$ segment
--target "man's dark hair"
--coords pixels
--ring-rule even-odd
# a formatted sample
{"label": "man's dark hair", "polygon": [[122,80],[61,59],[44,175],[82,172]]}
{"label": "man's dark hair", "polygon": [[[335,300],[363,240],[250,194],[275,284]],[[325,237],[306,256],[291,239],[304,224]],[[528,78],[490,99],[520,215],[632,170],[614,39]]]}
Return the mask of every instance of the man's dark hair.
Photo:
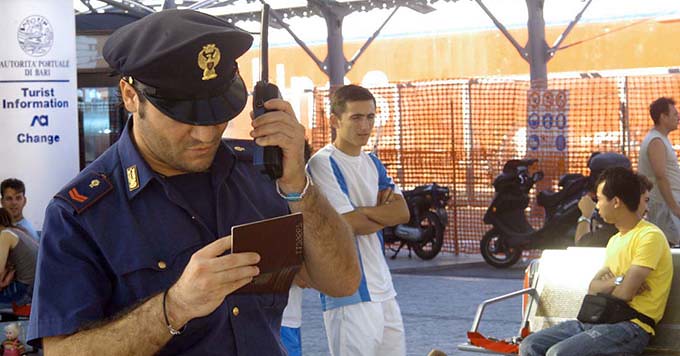
{"label": "man's dark hair", "polygon": [[615,167],[604,170],[597,180],[596,185],[597,186],[604,182],[602,193],[609,200],[618,197],[624,204],[630,212],[636,212],[639,206],[641,195],[642,182],[640,180],[638,175],[631,170],[621,167]]}
{"label": "man's dark hair", "polygon": [[24,183],[20,180],[15,178],[10,178],[6,179],[0,183],[0,196],[4,197],[5,190],[8,188],[11,188],[20,193],[25,195],[25,187]]}
{"label": "man's dark hair", "polygon": [[372,93],[367,89],[357,85],[346,85],[337,89],[331,96],[331,113],[339,117],[345,111],[347,102],[365,101],[372,100],[375,106],[376,104],[376,100]]}
{"label": "man's dark hair", "polygon": [[675,101],[671,98],[667,97],[661,97],[652,102],[649,108],[650,115],[655,125],[657,125],[661,115],[669,113],[669,108],[671,105],[675,105]]}
{"label": "man's dark hair", "polygon": [[638,178],[640,182],[640,186],[641,194],[643,194],[646,192],[650,192],[653,188],[653,184],[645,175],[638,173]]}

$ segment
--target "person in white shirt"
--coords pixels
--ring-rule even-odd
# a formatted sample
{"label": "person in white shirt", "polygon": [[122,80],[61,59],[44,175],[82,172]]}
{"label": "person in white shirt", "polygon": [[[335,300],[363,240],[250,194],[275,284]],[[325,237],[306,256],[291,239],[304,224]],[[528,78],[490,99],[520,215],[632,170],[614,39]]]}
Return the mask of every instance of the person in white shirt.
{"label": "person in white shirt", "polygon": [[288,356],[301,356],[302,354],[301,332],[302,316],[302,307],[303,289],[299,286],[294,284],[290,287],[289,292],[288,303],[282,314],[281,335],[281,340],[286,349]]}
{"label": "person in white shirt", "polygon": [[336,90],[331,97],[331,110],[330,121],[337,134],[335,141],[318,151],[308,163],[308,170],[315,184],[333,206],[353,228],[362,272],[362,281],[356,293],[350,297],[332,298],[322,294],[321,299],[325,327],[331,355],[337,356],[352,355],[386,355],[397,356],[406,354],[404,328],[391,277],[383,252],[382,229],[387,226],[405,223],[409,220],[409,211],[400,189],[387,174],[384,166],[376,156],[363,151],[373,129],[376,113],[376,102],[374,96],[365,88],[354,85],[347,85]]}
{"label": "person in white shirt", "polygon": [[14,225],[22,227],[29,235],[37,241],[39,240],[39,235],[33,226],[23,215],[23,209],[27,202],[25,194],[25,185],[21,180],[14,178],[10,178],[3,180],[0,184],[0,203],[3,208],[7,209],[11,216]]}
{"label": "person in white shirt", "polygon": [[680,168],[677,155],[668,137],[669,133],[677,129],[679,118],[674,99],[662,97],[655,100],[650,106],[650,115],[654,123],[653,127],[642,141],[639,153],[639,171],[650,179],[654,187],[650,194],[648,220],[658,226],[663,232],[671,245],[680,245],[680,184]]}

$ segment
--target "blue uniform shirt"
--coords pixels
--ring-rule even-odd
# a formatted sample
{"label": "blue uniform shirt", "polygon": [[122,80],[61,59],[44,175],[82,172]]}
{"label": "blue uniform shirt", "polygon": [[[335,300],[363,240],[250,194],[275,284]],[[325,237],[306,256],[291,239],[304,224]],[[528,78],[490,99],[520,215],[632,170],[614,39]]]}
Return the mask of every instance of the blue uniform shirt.
{"label": "blue uniform shirt", "polygon": [[[287,203],[279,197],[272,182],[251,164],[252,141],[223,142],[217,152],[210,171],[215,197],[218,236],[215,236],[177,191],[149,168],[130,139],[132,123],[130,119],[119,140],[64,188],[50,203],[47,209],[39,254],[28,340],[35,341],[43,337],[70,334],[101,321],[109,320],[168,288],[178,279],[193,253],[217,238],[231,234],[231,226],[282,215],[290,212]],[[183,334],[173,337],[159,355],[284,355],[280,339],[281,314],[287,302],[287,293],[256,295],[230,295],[212,314],[189,322]],[[232,312],[237,306],[239,313]]]}

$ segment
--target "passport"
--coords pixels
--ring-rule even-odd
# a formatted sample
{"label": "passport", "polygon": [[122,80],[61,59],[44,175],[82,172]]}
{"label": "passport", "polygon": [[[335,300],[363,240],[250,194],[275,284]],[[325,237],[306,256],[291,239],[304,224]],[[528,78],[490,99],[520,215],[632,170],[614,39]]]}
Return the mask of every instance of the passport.
{"label": "passport", "polygon": [[255,252],[259,254],[261,258],[257,265],[261,272],[250,283],[237,290],[235,293],[287,293],[295,277],[302,265],[303,261],[304,234],[302,213],[296,213],[232,227],[232,253]]}

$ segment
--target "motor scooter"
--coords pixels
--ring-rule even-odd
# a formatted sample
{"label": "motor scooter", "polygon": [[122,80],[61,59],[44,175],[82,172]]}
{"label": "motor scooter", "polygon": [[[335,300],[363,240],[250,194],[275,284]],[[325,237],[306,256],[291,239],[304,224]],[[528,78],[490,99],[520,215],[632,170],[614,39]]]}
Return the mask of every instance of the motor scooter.
{"label": "motor scooter", "polygon": [[437,256],[443,245],[444,233],[448,220],[446,205],[450,197],[449,188],[433,183],[419,186],[411,191],[402,191],[410,213],[410,219],[408,223],[384,228],[382,232],[385,245],[390,246],[399,242],[398,248],[389,247],[395,252],[390,258],[394,259],[403,247],[408,246],[410,258],[412,249],[418,257],[424,260],[430,260]]}
{"label": "motor scooter", "polygon": [[529,168],[539,160],[535,159],[513,159],[506,162],[501,173],[493,182],[495,193],[494,197],[484,216],[484,222],[493,226],[483,237],[480,243],[481,254],[487,263],[498,268],[508,268],[519,260],[524,249],[559,249],[574,245],[574,237],[578,218],[581,214],[578,208],[578,203],[581,197],[593,189],[593,184],[601,172],[608,167],[620,166],[630,168],[630,161],[623,154],[609,153],[595,153],[589,158],[590,177],[579,174],[567,174],[561,177],[558,183],[560,189],[556,192],[542,191],[537,194],[537,203],[545,209],[545,216],[543,226],[536,230],[528,221],[525,211],[529,204],[529,193],[533,186],[544,177],[543,171],[538,171],[529,176]]}

